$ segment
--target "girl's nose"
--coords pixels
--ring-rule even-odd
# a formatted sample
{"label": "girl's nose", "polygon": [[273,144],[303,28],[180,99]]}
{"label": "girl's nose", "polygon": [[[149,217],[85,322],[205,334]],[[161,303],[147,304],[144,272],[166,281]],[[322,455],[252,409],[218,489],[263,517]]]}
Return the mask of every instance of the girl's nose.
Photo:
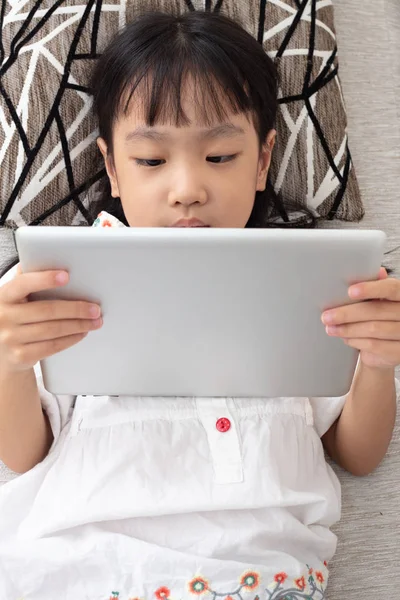
{"label": "girl's nose", "polygon": [[194,204],[205,204],[207,201],[207,193],[202,183],[195,178],[191,178],[187,176],[178,179],[175,186],[169,191],[168,198],[168,202],[170,206],[180,204],[184,206],[190,206]]}

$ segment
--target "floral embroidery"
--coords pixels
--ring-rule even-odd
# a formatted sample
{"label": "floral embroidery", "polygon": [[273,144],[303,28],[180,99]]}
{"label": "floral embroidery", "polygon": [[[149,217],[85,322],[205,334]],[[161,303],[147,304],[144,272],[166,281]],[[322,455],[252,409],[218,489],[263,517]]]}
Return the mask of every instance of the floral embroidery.
{"label": "floral embroidery", "polygon": [[[306,574],[292,580],[287,573],[282,571],[275,574],[271,583],[265,588],[262,584],[260,574],[254,571],[246,571],[239,579],[239,584],[233,585],[231,590],[215,590],[208,580],[199,574],[190,580],[187,588],[190,594],[197,596],[204,595],[206,599],[215,600],[217,596],[224,600],[243,600],[243,591],[247,591],[246,600],[324,600],[327,574],[321,571],[316,571],[307,565]],[[157,600],[171,600],[171,590],[164,585],[155,590],[154,595]],[[111,592],[110,600],[121,600],[118,592]],[[137,597],[132,597],[128,600],[142,600]],[[248,595],[251,590],[254,594]]]}
{"label": "floral embroidery", "polygon": [[92,226],[95,227],[111,228],[120,227],[125,227],[125,225],[114,216],[102,210],[94,221]]}
{"label": "floral embroidery", "polygon": [[[289,577],[284,573],[278,573],[274,578],[277,585],[271,584],[266,591],[268,600],[324,600],[325,596],[325,590],[322,585],[325,581],[323,574],[319,571],[315,571],[315,578],[313,569],[307,566],[308,568],[308,585],[305,576],[303,576],[294,580],[294,587],[285,588],[284,590],[282,585]],[[320,585],[319,587],[314,579],[316,578]]]}
{"label": "floral embroidery", "polygon": [[302,591],[305,589],[306,585],[305,579],[303,575],[302,577],[295,580],[295,585]]}
{"label": "floral embroidery", "polygon": [[207,581],[201,577],[195,577],[189,584],[189,591],[194,594],[199,595],[203,594],[204,593],[209,589]]}
{"label": "floral embroidery", "polygon": [[258,574],[254,572],[246,572],[242,577],[240,581],[241,585],[244,587],[248,589],[252,589],[257,588],[259,584],[260,578]]}
{"label": "floral embroidery", "polygon": [[169,588],[165,587],[160,587],[155,591],[155,595],[158,600],[167,600],[170,596],[170,592]]}

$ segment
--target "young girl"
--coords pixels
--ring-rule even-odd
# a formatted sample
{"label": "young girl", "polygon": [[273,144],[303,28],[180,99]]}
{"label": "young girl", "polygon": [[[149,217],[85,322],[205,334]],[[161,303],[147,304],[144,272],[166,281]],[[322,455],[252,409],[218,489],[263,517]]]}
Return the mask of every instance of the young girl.
{"label": "young girl", "polygon": [[[322,315],[329,335],[336,335],[360,351],[359,368],[347,398],[212,398],[56,397],[44,390],[36,362],[67,348],[101,325],[100,307],[73,301],[26,302],[30,293],[66,284],[68,274],[52,272],[12,274],[0,289],[0,460],[21,475],[0,488],[0,600],[105,600],[109,598],[155,600],[226,597],[230,600],[325,598],[329,562],[335,552],[336,538],[329,528],[340,518],[340,485],[325,459],[323,445],[337,462],[358,476],[372,471],[385,455],[392,433],[396,408],[394,366],[400,363],[400,283],[381,270],[380,280],[351,287],[349,293],[362,301]],[[94,104],[100,127],[98,143],[106,164],[110,184],[99,204],[105,210],[94,224],[103,226],[266,227],[288,216],[268,184],[268,171],[275,138],[274,124],[277,106],[276,69],[255,40],[236,24],[220,16],[195,12],[179,17],[157,14],[144,16],[121,32],[100,58],[93,78]],[[312,224],[312,217],[305,210],[296,225]]]}

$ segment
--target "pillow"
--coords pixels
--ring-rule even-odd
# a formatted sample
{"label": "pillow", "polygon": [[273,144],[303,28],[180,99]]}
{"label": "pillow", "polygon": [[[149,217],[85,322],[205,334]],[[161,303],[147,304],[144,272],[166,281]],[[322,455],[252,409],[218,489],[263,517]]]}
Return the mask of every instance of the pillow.
{"label": "pillow", "polygon": [[311,0],[140,0],[102,2],[74,0],[43,2],[29,0],[25,2],[6,2],[2,31],[0,95],[0,226],[15,228],[24,224],[62,225],[91,224],[95,217],[93,208],[97,182],[106,174],[95,142],[96,126],[91,115],[91,99],[87,86],[93,62],[116,32],[145,9],[167,10],[176,14],[189,10],[221,11],[239,22],[264,45],[266,52],[276,60],[280,75],[280,110],[277,123],[278,137],[271,170],[271,180],[284,199],[300,201],[313,209],[321,217],[357,221],[363,217],[363,208],[347,142],[345,109],[339,78],[332,2]]}

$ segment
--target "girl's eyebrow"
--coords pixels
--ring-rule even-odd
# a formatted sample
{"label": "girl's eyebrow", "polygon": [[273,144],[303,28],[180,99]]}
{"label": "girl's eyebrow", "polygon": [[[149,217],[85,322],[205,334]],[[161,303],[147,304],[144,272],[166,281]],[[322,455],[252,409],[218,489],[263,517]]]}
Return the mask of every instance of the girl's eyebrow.
{"label": "girl's eyebrow", "polygon": [[[244,129],[231,123],[224,123],[214,127],[205,129],[199,132],[197,137],[200,139],[228,138],[245,135]],[[171,137],[168,133],[159,131],[151,127],[141,126],[128,133],[125,137],[125,143],[128,144],[133,141],[140,140],[144,140],[163,141]]]}
{"label": "girl's eyebrow", "polygon": [[234,125],[231,123],[224,123],[215,127],[203,130],[199,135],[200,139],[228,138],[233,137],[240,135],[245,135],[245,131],[242,127]]}

